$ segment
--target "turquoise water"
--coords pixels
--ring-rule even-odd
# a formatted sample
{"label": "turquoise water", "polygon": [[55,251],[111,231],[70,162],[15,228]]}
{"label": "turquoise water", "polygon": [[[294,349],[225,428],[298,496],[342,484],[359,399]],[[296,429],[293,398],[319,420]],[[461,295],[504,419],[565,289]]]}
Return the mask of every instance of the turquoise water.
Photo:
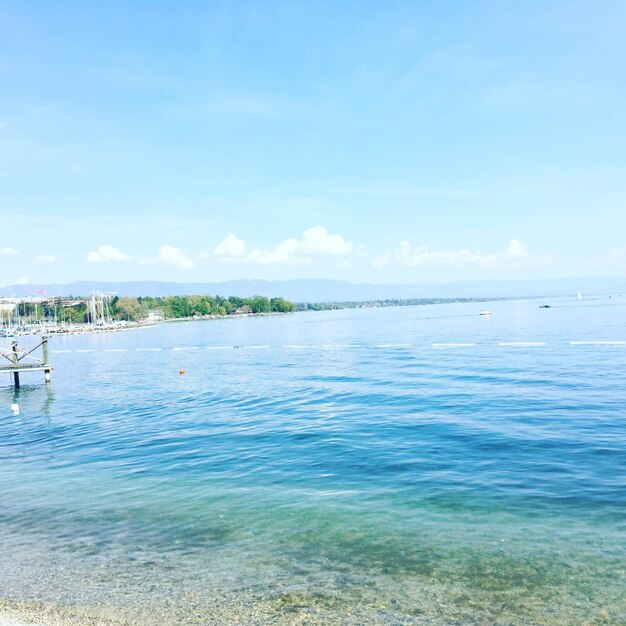
{"label": "turquoise water", "polygon": [[[305,313],[287,316],[176,323],[131,332],[52,338],[53,382],[47,389],[36,374],[24,375],[21,391],[0,387],[0,598],[14,605],[53,608],[70,614],[145,624],[626,624],[626,299],[554,300],[552,309],[538,309],[538,301],[490,302],[491,318],[477,315],[483,305],[465,304]],[[18,401],[21,415],[12,416],[8,405]],[[24,347],[36,340],[19,338]]]}

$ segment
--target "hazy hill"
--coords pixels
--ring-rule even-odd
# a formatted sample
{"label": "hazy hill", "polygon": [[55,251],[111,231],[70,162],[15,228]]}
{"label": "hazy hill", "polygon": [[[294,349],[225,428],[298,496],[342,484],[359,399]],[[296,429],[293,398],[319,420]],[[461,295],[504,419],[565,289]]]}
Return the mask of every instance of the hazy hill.
{"label": "hazy hill", "polygon": [[568,278],[520,281],[490,281],[456,282],[444,284],[358,284],[335,280],[309,279],[281,281],[253,280],[237,280],[214,283],[183,283],[148,281],[113,282],[93,281],[84,281],[65,284],[34,285],[16,285],[0,288],[0,296],[34,296],[89,295],[93,290],[116,293],[121,296],[158,296],[204,294],[249,297],[255,295],[280,296],[295,302],[330,302],[420,298],[547,296],[574,295],[580,291],[585,295],[622,293],[626,292],[626,278]]}

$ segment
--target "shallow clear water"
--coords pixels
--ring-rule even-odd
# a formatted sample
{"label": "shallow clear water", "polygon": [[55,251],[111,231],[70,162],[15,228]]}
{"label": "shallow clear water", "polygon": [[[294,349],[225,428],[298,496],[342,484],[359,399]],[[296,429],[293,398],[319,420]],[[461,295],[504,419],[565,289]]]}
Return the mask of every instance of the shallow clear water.
{"label": "shallow clear water", "polygon": [[[287,316],[175,323],[132,332],[52,338],[53,384],[44,388],[38,374],[24,375],[21,391],[0,387],[0,597],[13,602],[53,604],[86,615],[126,619],[134,623],[201,624],[210,623],[551,624],[626,623],[626,345],[626,336],[626,298],[588,301],[554,300],[552,309],[540,310],[537,301],[490,302],[491,318],[477,315],[484,305],[466,304],[306,313]],[[8,405],[18,401],[21,415],[12,416]],[[34,345],[35,338],[24,337],[19,344]]]}

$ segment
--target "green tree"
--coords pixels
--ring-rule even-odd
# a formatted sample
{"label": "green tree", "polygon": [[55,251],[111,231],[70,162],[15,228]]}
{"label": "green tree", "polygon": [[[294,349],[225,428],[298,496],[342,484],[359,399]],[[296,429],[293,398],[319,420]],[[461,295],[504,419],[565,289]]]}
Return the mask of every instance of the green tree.
{"label": "green tree", "polygon": [[253,313],[266,313],[270,311],[270,302],[268,298],[263,296],[255,296],[252,298],[247,300],[246,304],[252,309]]}
{"label": "green tree", "polygon": [[249,303],[244,298],[236,296],[230,296],[229,295],[228,300],[231,304],[233,308],[238,308]]}
{"label": "green tree", "polygon": [[116,318],[131,321],[138,321],[143,315],[143,311],[141,303],[134,297],[120,297],[115,304],[115,314]]}
{"label": "green tree", "polygon": [[188,296],[186,298],[189,310],[189,315],[206,315],[207,313],[206,303],[203,300],[201,296],[194,295]]}
{"label": "green tree", "polygon": [[295,308],[295,305],[281,297],[280,297],[270,299],[270,308],[272,312],[277,312],[284,313],[293,312]]}
{"label": "green tree", "polygon": [[172,316],[176,318],[181,318],[190,316],[191,310],[189,303],[185,297],[179,296],[174,296],[171,300],[171,308]]}

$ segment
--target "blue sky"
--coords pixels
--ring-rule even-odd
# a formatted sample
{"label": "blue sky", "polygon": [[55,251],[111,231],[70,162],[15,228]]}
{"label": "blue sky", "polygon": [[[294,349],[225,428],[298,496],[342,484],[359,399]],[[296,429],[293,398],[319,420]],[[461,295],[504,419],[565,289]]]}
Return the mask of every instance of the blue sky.
{"label": "blue sky", "polygon": [[335,278],[371,282],[442,282],[458,280],[576,276],[626,276],[626,5],[622,2],[228,2],[37,2],[0,0],[0,284],[100,279],[223,280],[234,278]]}

